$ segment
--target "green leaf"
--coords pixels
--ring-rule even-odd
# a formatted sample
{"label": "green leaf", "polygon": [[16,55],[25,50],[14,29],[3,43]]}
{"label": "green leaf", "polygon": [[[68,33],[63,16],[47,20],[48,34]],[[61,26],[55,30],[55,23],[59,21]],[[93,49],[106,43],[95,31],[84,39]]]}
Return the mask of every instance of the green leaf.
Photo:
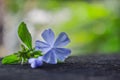
{"label": "green leaf", "polygon": [[18,31],[18,35],[22,42],[30,49],[32,49],[32,37],[26,26],[26,25],[23,21],[19,26]]}
{"label": "green leaf", "polygon": [[2,59],[2,64],[18,64],[19,62],[19,57],[18,59],[17,55],[13,54],[8,56],[7,56]]}
{"label": "green leaf", "polygon": [[32,57],[36,58],[40,56],[42,56],[41,51],[31,51],[30,53],[30,57]]}
{"label": "green leaf", "polygon": [[42,56],[41,51],[33,51],[33,54],[36,55]]}
{"label": "green leaf", "polygon": [[33,54],[34,54],[34,58],[36,58],[40,56],[42,56],[41,51],[34,51]]}
{"label": "green leaf", "polygon": [[64,63],[64,61],[57,60],[58,65],[59,64]]}

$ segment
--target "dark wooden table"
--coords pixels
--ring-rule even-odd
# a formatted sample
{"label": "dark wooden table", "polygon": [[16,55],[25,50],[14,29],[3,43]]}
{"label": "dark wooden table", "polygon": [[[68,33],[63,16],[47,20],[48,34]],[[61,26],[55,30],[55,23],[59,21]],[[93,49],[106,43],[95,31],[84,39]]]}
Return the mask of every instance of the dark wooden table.
{"label": "dark wooden table", "polygon": [[31,69],[29,65],[26,65],[28,64],[22,66],[20,65],[2,65],[0,62],[0,80],[120,80],[120,54],[116,54],[112,55],[96,55],[78,56],[73,56],[66,59],[65,63],[57,64],[55,65],[45,64],[40,68],[35,69]]}

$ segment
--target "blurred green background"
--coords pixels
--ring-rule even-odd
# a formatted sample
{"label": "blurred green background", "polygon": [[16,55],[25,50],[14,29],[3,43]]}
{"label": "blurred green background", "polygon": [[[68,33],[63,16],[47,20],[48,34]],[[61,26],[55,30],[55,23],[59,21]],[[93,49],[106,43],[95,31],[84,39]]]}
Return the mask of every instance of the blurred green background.
{"label": "blurred green background", "polygon": [[1,56],[7,55],[19,49],[19,42],[16,31],[18,26],[21,21],[25,21],[28,26],[28,27],[31,32],[34,39],[32,40],[34,41],[41,38],[40,34],[44,29],[48,28],[52,28],[56,34],[57,35],[61,32],[66,32],[69,36],[71,40],[71,42],[67,47],[71,49],[72,49],[72,55],[89,54],[93,54],[97,53],[106,54],[119,53],[120,51],[120,5],[120,0],[0,0],[0,8],[1,6],[0,13],[1,18],[0,16],[1,30]]}

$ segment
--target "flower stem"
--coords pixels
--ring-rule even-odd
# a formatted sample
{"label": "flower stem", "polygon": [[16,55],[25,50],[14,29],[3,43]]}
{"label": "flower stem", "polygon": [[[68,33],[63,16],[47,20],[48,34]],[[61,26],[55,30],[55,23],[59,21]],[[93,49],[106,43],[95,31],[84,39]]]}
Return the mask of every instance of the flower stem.
{"label": "flower stem", "polygon": [[24,58],[22,56],[21,64],[22,66],[24,62]]}

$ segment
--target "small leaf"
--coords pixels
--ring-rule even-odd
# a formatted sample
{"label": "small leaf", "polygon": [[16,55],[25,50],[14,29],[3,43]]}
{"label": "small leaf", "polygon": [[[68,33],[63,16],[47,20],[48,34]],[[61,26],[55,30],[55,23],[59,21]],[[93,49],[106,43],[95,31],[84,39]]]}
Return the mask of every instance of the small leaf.
{"label": "small leaf", "polygon": [[58,65],[59,64],[64,63],[64,61],[57,60]]}
{"label": "small leaf", "polygon": [[42,56],[41,51],[33,51],[33,54],[36,55]]}
{"label": "small leaf", "polygon": [[2,64],[18,64],[19,62],[19,57],[18,59],[17,55],[13,54],[8,56],[7,56],[2,59]]}
{"label": "small leaf", "polygon": [[30,57],[32,57],[36,58],[40,56],[42,56],[41,51],[31,51],[30,53]]}
{"label": "small leaf", "polygon": [[26,49],[24,45],[22,43],[21,46],[22,51],[26,51]]}
{"label": "small leaf", "polygon": [[27,28],[25,23],[23,21],[19,26],[18,31],[18,35],[21,40],[28,48],[32,49],[32,38],[30,33]]}

